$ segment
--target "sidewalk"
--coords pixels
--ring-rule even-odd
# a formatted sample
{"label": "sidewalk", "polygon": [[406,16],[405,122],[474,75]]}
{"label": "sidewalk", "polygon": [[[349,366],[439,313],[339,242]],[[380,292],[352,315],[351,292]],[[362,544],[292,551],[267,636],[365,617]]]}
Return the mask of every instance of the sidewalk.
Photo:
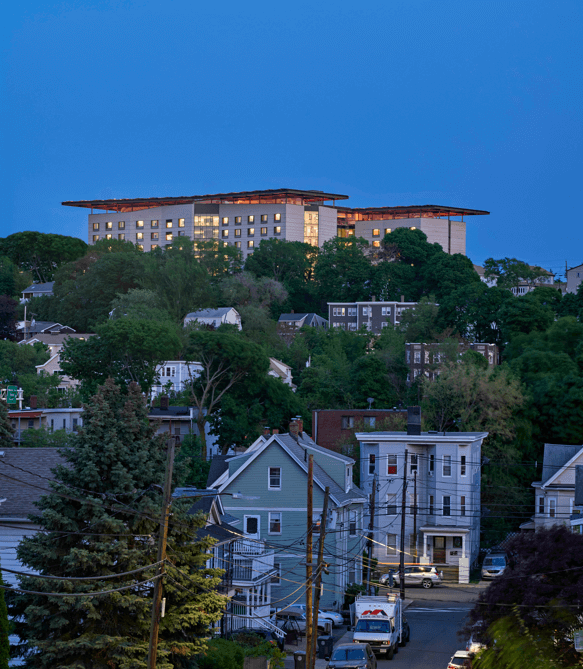
{"label": "sidewalk", "polygon": [[[295,645],[286,645],[285,650],[287,656],[284,661],[284,669],[294,669],[294,652],[299,651],[297,650],[305,651],[306,647],[305,638],[304,636],[297,646]],[[336,628],[336,633],[333,632],[335,639],[334,648],[339,645],[352,642],[353,632],[346,630],[342,632],[341,628]],[[316,657],[315,666],[316,669],[325,669],[327,665],[327,661]],[[403,610],[406,610],[413,602],[413,600],[405,599],[403,605]],[[337,639],[335,634],[340,634],[341,634]]]}

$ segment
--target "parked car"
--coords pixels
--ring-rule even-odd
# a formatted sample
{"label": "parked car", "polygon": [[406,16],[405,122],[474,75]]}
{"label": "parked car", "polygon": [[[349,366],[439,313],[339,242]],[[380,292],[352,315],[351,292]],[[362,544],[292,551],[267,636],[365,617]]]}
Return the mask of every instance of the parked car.
{"label": "parked car", "polygon": [[485,557],[482,567],[481,574],[481,580],[492,579],[502,574],[507,566],[506,554],[502,553],[492,553]]}
{"label": "parked car", "polygon": [[395,574],[397,570],[393,569],[389,569],[388,572],[380,576],[379,581],[380,585],[386,585],[388,584],[390,579],[390,575],[392,574],[394,579],[394,574]]}
{"label": "parked car", "polygon": [[[339,613],[331,611],[318,610],[318,618],[323,620],[327,619],[331,620],[334,626],[339,626],[344,624],[343,616]],[[302,604],[300,605],[294,605],[294,608],[298,608],[305,612],[306,609],[306,605]]]}
{"label": "parked car", "polygon": [[[404,573],[406,586],[417,585],[421,585],[425,588],[430,588],[436,585],[441,585],[443,578],[442,573],[437,571],[436,567],[425,565],[405,566]],[[395,586],[400,586],[400,581],[399,572],[394,572],[393,577]],[[388,573],[387,578],[388,581]]]}
{"label": "parked car", "polygon": [[376,669],[377,665],[377,660],[369,644],[361,643],[353,643],[351,644],[344,644],[337,646],[329,660],[326,669]]}
{"label": "parked car", "polygon": [[472,665],[472,655],[468,651],[462,650],[457,650],[450,660],[448,664],[447,669],[471,669]]}
{"label": "parked car", "polygon": [[487,647],[484,637],[484,631],[485,625],[483,621],[477,621],[472,627],[471,635],[466,644],[466,650],[471,653],[475,654]]}
{"label": "parked car", "polygon": [[[306,620],[305,611],[303,611],[297,607],[289,607],[287,608],[280,609],[275,612],[276,625],[281,626],[280,621],[292,620],[296,621],[302,633],[305,633],[306,627]],[[319,633],[328,634],[332,631],[332,621],[329,619],[325,619],[318,617],[317,625]]]}

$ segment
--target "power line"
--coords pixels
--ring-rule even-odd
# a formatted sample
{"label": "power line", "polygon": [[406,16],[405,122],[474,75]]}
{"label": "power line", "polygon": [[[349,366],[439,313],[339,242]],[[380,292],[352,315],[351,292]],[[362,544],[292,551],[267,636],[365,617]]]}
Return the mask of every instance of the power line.
{"label": "power line", "polygon": [[45,575],[23,572],[3,567],[0,567],[0,571],[27,577],[61,581],[100,581],[135,574],[160,565],[161,561],[150,565],[133,570],[130,571],[96,577],[66,577]]}
{"label": "power line", "polygon": [[[41,595],[59,597],[90,597],[103,595],[138,587],[138,586],[151,583],[162,576],[158,575],[147,580],[118,588],[104,591],[81,593],[61,593],[25,590],[21,588],[0,584],[0,588],[9,591],[16,591],[25,594]],[[26,575],[30,577],[34,577],[34,575],[28,574]]]}

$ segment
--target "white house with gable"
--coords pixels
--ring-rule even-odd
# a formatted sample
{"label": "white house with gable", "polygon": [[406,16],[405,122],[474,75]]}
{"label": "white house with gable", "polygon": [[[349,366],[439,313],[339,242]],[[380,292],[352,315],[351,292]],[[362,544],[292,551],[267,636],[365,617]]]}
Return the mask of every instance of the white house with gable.
{"label": "white house with gable", "polygon": [[184,323],[185,326],[191,323],[197,323],[217,328],[221,325],[226,324],[236,325],[241,331],[241,316],[234,308],[230,307],[216,309],[205,309],[189,313],[185,316]]}

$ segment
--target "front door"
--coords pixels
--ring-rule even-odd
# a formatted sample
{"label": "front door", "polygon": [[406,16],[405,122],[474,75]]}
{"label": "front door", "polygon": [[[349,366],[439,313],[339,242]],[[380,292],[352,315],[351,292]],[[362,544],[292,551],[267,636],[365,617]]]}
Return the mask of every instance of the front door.
{"label": "front door", "polygon": [[433,536],[433,562],[439,564],[445,564],[446,560],[445,537],[441,536]]}
{"label": "front door", "polygon": [[244,533],[250,538],[260,540],[260,516],[256,515],[244,515]]}

